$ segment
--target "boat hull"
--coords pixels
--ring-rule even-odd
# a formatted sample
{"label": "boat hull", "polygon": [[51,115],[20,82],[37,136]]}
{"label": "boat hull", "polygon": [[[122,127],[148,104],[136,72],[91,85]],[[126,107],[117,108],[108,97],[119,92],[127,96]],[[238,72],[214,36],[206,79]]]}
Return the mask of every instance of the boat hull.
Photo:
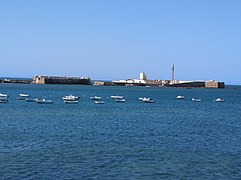
{"label": "boat hull", "polygon": [[73,100],[69,101],[70,100],[64,100],[64,103],[67,104],[78,104],[79,101],[78,100],[72,101]]}
{"label": "boat hull", "polygon": [[102,101],[95,101],[95,104],[104,104],[106,102]]}
{"label": "boat hull", "polygon": [[40,104],[53,104],[55,102],[51,100],[37,100],[37,103]]}
{"label": "boat hull", "polygon": [[24,100],[27,102],[37,102],[37,99],[30,99],[28,98]]}
{"label": "boat hull", "polygon": [[8,103],[8,100],[6,99],[0,99],[0,103]]}

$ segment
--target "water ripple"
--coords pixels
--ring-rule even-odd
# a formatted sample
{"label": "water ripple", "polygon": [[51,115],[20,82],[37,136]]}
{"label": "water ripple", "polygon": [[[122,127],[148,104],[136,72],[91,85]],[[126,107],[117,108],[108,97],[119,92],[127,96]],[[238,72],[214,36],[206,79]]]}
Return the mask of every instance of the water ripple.
{"label": "water ripple", "polygon": [[[240,158],[241,152],[241,136],[240,132],[241,124],[240,102],[236,99],[241,97],[241,88],[220,90],[194,89],[172,89],[121,87],[63,86],[25,86],[7,85],[3,91],[9,92],[10,100],[8,104],[0,106],[1,115],[0,120],[0,179],[241,179],[241,162]],[[37,96],[45,95],[51,93],[56,103],[49,106],[27,103],[20,101],[16,101],[14,97],[21,92],[28,92],[28,89],[32,89],[30,93]],[[105,97],[115,94],[123,94],[126,98],[126,103],[120,104],[116,103],[110,99],[106,99],[106,103],[102,106],[97,106],[86,97],[97,95]],[[59,98],[70,93],[82,96],[79,104],[66,106]],[[151,96],[157,101],[153,104],[147,104],[139,102],[137,97]],[[224,97],[227,102],[218,104],[208,100],[217,98],[217,95]],[[188,98],[198,96],[205,100],[201,103],[193,103]],[[182,93],[187,99],[182,101],[177,101],[175,96]]]}

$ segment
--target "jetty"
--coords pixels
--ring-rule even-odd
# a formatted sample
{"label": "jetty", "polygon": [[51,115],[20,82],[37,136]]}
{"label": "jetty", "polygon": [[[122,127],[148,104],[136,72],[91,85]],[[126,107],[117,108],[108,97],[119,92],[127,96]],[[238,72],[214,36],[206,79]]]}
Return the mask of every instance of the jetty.
{"label": "jetty", "polygon": [[15,83],[26,84],[30,84],[31,82],[31,80],[21,79],[0,79],[0,83]]}

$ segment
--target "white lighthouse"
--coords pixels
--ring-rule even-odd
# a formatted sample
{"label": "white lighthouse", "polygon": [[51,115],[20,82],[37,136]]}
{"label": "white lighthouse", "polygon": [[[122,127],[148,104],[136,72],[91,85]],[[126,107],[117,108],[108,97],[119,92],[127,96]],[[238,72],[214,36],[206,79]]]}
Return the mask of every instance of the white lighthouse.
{"label": "white lighthouse", "polygon": [[143,72],[141,72],[140,75],[139,79],[142,80],[147,80],[147,77],[145,73]]}

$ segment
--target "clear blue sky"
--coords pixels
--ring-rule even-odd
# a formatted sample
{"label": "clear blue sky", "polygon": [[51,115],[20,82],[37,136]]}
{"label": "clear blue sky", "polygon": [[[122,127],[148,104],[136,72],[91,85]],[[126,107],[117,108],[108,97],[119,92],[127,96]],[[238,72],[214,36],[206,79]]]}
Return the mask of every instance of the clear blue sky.
{"label": "clear blue sky", "polygon": [[213,79],[226,82],[226,84],[241,84],[240,70],[241,66],[241,0],[235,0],[20,0],[6,0],[0,2],[0,58],[1,66],[0,77],[30,77],[37,75],[82,76],[88,76],[92,79],[112,80],[117,79],[138,78],[140,72],[146,72],[149,79],[171,79],[171,65],[175,63],[175,78],[181,80],[208,80]]}

